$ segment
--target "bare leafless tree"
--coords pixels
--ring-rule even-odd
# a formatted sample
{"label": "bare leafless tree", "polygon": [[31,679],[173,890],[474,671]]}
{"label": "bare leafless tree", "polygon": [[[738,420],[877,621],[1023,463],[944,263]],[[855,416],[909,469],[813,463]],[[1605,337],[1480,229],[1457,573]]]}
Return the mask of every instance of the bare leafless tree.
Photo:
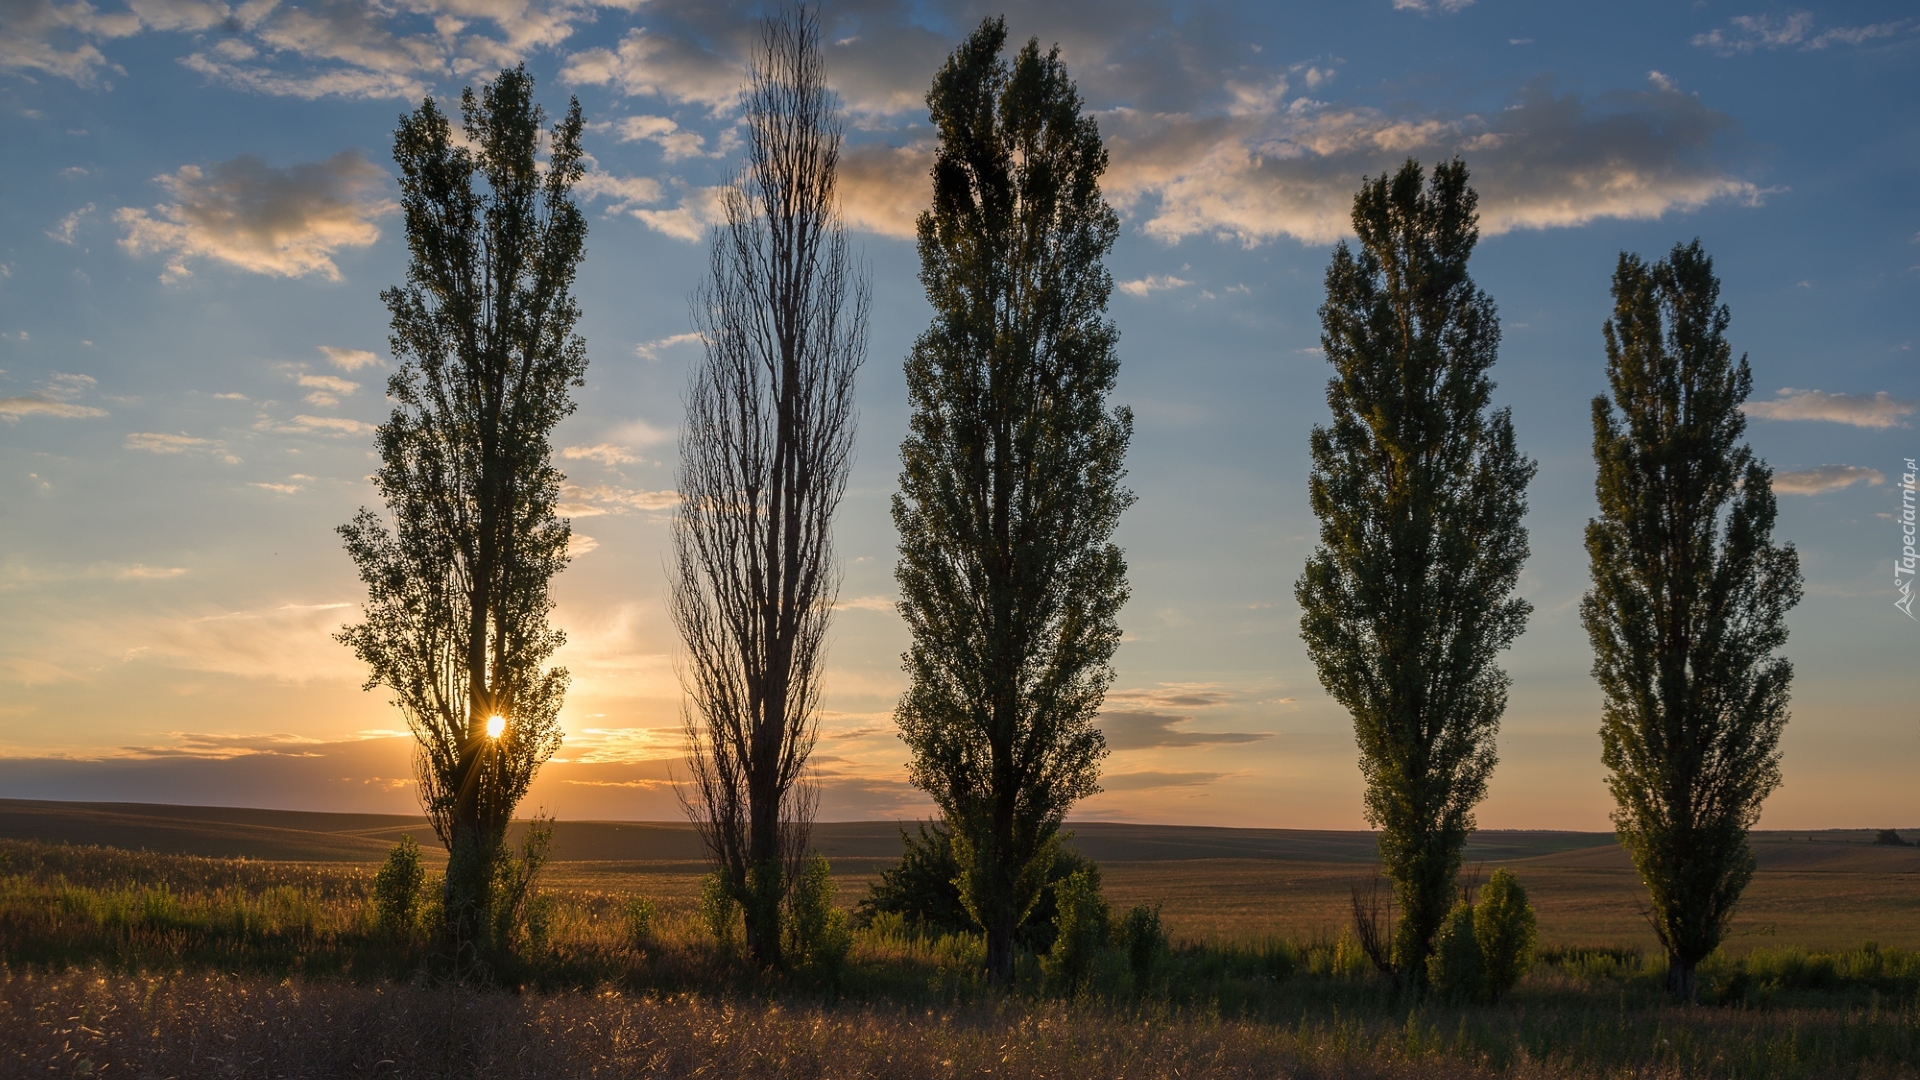
{"label": "bare leafless tree", "polygon": [[839,585],[829,525],[846,487],[853,449],[855,375],[864,357],[869,295],[865,277],[849,250],[836,208],[836,175],[842,136],[835,101],[826,85],[816,13],[804,7],[789,7],[767,20],[746,93],[746,162],[724,199],[724,221],[712,232],[710,276],[693,298],[693,319],[705,342],[705,358],[693,377],[681,439],[680,492],[671,611],[686,645],[682,676],[690,701],[686,717],[691,782],[682,799],[727,887],[743,905],[749,950],[761,963],[779,963],[781,906],[796,858],[805,853],[815,804],[806,769],[817,735],[825,638]]}

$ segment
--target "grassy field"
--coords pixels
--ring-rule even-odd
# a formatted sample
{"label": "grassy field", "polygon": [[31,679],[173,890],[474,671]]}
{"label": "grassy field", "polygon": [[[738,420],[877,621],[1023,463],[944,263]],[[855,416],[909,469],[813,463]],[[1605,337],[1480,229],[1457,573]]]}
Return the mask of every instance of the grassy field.
{"label": "grassy field", "polygon": [[[1080,825],[1075,845],[1101,861],[1110,902],[1160,904],[1174,942],[1144,987],[1110,954],[1088,990],[1062,1001],[1028,960],[1014,994],[993,993],[979,980],[977,938],[922,939],[884,928],[860,932],[837,975],[765,976],[705,932],[692,912],[700,864],[683,826],[563,822],[547,887],[556,904],[550,932],[492,992],[439,985],[422,977],[425,943],[379,933],[366,900],[375,858],[418,819],[0,802],[0,838],[0,862],[0,1075],[491,1076],[1887,1076],[1920,1075],[1920,850],[1872,845],[1868,832],[1756,836],[1760,868],[1729,945],[1702,969],[1708,1007],[1669,1006],[1632,873],[1608,836],[1496,832],[1476,838],[1474,862],[1516,870],[1540,914],[1542,957],[1506,1003],[1458,1007],[1416,998],[1371,971],[1344,932],[1349,887],[1372,870],[1367,834]],[[891,822],[823,826],[846,907],[899,846]],[[637,894],[655,899],[662,916],[646,943],[627,940],[621,910]],[[110,840],[145,852],[75,845]]]}

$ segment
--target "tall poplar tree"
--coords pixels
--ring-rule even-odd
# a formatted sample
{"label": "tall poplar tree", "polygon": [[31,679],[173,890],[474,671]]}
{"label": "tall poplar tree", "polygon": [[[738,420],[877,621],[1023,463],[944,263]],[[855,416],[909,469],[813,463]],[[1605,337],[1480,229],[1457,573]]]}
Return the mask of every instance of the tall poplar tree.
{"label": "tall poplar tree", "polygon": [[1098,187],[1108,156],[1057,53],[1030,41],[1008,64],[1004,20],[990,18],[953,53],[938,73],[927,98],[939,139],[932,206],[917,221],[922,280],[936,315],[905,363],[912,418],[893,515],[900,537],[899,606],[913,637],[904,663],[912,681],[895,714],[912,756],[909,776],[938,804],[953,838],[962,902],[987,934],[987,973],[1000,984],[1012,982],[1016,930],[1041,893],[1065,814],[1076,801],[1095,792],[1106,745],[1093,720],[1112,678],[1118,611],[1128,596],[1122,553],[1109,539],[1131,496],[1120,484],[1132,413],[1106,404],[1117,377],[1116,331],[1103,315],[1112,281],[1103,264],[1119,226]]}
{"label": "tall poplar tree", "polygon": [[1592,401],[1599,515],[1586,530],[1594,586],[1583,600],[1582,617],[1595,651],[1593,672],[1603,691],[1601,739],[1618,834],[1650,892],[1652,923],[1668,956],[1667,990],[1683,1000],[1696,998],[1695,967],[1718,946],[1755,863],[1746,838],[1767,795],[1780,783],[1778,742],[1786,722],[1791,664],[1777,653],[1787,640],[1786,615],[1802,594],[1797,553],[1770,540],[1776,512],[1770,471],[1741,440],[1752,379],[1744,354],[1735,364],[1725,333],[1731,319],[1709,259],[1696,239],[1654,265],[1622,252],[1613,279],[1614,315],[1603,328],[1611,394]]}
{"label": "tall poplar tree", "polygon": [[1333,423],[1312,431],[1310,501],[1321,523],[1320,542],[1297,585],[1304,638],[1326,689],[1353,717],[1364,779],[1366,818],[1380,830],[1379,846],[1401,913],[1392,949],[1391,965],[1423,985],[1434,938],[1451,903],[1463,847],[1496,759],[1494,742],[1510,682],[1494,658],[1521,633],[1531,607],[1512,592],[1528,550],[1524,492],[1536,466],[1516,451],[1509,412],[1489,408],[1500,329],[1492,300],[1474,285],[1466,265],[1478,238],[1476,203],[1465,166],[1457,160],[1434,168],[1430,184],[1411,159],[1397,173],[1364,180],[1351,217],[1361,248],[1339,244],[1326,276],[1321,343],[1336,372],[1327,389]]}
{"label": "tall poplar tree", "polygon": [[339,635],[371,669],[367,685],[389,689],[417,738],[416,772],[424,808],[450,854],[444,896],[449,943],[466,950],[488,944],[507,826],[535,773],[561,743],[557,719],[568,680],[565,669],[543,667],[565,637],[549,624],[551,578],[565,566],[570,529],[555,509],[562,477],[551,461],[550,432],[574,407],[570,390],[581,385],[587,361],[571,290],[587,227],[569,192],[582,174],[578,102],[551,128],[548,160],[535,158],[545,120],[523,67],[462,98],[463,140],[430,98],[400,122],[394,142],[410,256],[406,284],[382,293],[391,315],[391,351],[400,366],[386,388],[396,407],[376,438],[381,464],[374,478],[392,522],[366,508],[339,530],[369,592],[364,621]]}
{"label": "tall poplar tree", "polygon": [[724,194],[724,221],[712,232],[708,281],[694,299],[695,319],[707,352],[692,378],[681,442],[680,493],[670,611],[685,641],[690,786],[685,804],[727,889],[741,903],[750,953],[769,966],[782,961],[781,903],[807,850],[813,806],[804,773],[816,741],[826,637],[839,583],[830,527],[851,469],[855,423],[855,376],[866,348],[868,285],[846,242],[836,203],[841,128],[821,54],[817,13],[789,6],[767,21],[746,97],[746,161],[739,183]]}

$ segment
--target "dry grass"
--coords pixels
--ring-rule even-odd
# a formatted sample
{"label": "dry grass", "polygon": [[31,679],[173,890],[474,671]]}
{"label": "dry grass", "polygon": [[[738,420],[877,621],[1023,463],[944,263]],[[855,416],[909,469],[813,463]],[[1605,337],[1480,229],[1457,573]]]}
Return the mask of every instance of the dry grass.
{"label": "dry grass", "polygon": [[[200,973],[124,974],[93,969],[52,973],[0,970],[0,1072],[21,1076],[346,1077],[350,1076],[899,1078],[970,1077],[1510,1077],[1912,1076],[1913,1019],[1875,1021],[1819,1014],[1673,1013],[1652,1024],[1613,1021],[1603,1008],[1585,1017],[1588,1043],[1638,1041],[1636,1060],[1582,1060],[1581,1046],[1535,1053],[1527,1045],[1542,1040],[1521,1009],[1476,1024],[1448,1012],[1377,1018],[1318,1017],[1278,1023],[1182,1011],[1007,1000],[939,1011],[874,1004],[777,1003],[686,995],[644,996],[608,991],[547,996],[403,985],[321,985]],[[1498,1054],[1477,1046],[1504,1039]]]}
{"label": "dry grass", "polygon": [[[1639,1076],[1811,1077],[1920,1075],[1920,954],[1894,948],[1825,954],[1771,947],[1711,961],[1701,972],[1708,993],[1741,1005],[1676,1009],[1661,999],[1659,960],[1621,940],[1610,952],[1553,949],[1502,1006],[1450,1008],[1419,1000],[1368,971],[1354,946],[1334,939],[1354,867],[1243,861],[1108,865],[1109,892],[1117,903],[1159,899],[1180,939],[1140,993],[1117,954],[1102,957],[1091,995],[1068,1003],[1045,998],[1029,957],[1020,990],[1000,995],[983,985],[978,938],[921,939],[882,927],[858,933],[846,966],[835,976],[762,974],[701,929],[692,909],[693,868],[678,864],[563,864],[554,878],[551,932],[489,991],[433,985],[424,977],[425,944],[381,935],[367,916],[370,867],[232,861],[0,842],[0,1075],[279,1076],[978,1076]],[[1597,891],[1579,876],[1617,873],[1603,866],[1526,869],[1546,929]],[[1861,911],[1885,942],[1888,905],[1872,906],[1871,873],[1811,875],[1803,888],[1853,882]],[[637,946],[626,939],[622,905],[638,890],[654,896],[659,913],[653,938]],[[843,880],[844,904],[859,888]]]}

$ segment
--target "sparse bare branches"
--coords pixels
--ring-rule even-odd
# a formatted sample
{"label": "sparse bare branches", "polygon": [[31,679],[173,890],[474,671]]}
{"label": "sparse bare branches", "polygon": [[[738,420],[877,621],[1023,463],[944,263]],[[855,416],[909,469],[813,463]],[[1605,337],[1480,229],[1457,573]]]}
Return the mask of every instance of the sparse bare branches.
{"label": "sparse bare branches", "polygon": [[829,526],[847,483],[853,452],[855,376],[865,354],[868,289],[843,234],[834,197],[842,130],[825,80],[816,15],[806,8],[788,8],[767,23],[746,99],[747,161],[724,201],[725,218],[712,235],[709,278],[694,296],[694,320],[706,347],[686,399],[671,610],[686,647],[682,678],[692,702],[686,720],[692,781],[685,803],[714,860],[746,911],[749,948],[764,963],[779,961],[779,902],[806,847],[815,798],[804,773],[816,740],[825,639],[839,584]]}

